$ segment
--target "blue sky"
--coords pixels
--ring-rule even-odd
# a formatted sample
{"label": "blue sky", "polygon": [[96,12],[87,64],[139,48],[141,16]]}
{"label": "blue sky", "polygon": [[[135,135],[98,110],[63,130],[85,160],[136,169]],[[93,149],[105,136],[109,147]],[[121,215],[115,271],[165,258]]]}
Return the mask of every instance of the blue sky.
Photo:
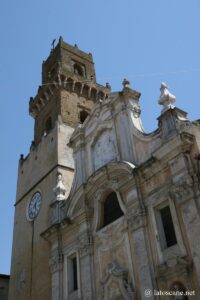
{"label": "blue sky", "polygon": [[79,48],[93,54],[98,82],[102,84],[109,81],[113,91],[122,89],[121,83],[124,77],[130,80],[132,87],[142,93],[141,100],[142,118],[145,129],[149,132],[157,128],[157,119],[162,109],[158,104],[160,82],[165,81],[177,98],[176,105],[189,113],[189,119],[198,119],[200,115],[199,102],[200,72],[200,37],[199,33],[200,23],[200,0],[76,0],[38,1],[20,0],[16,1],[2,0],[0,10],[1,45],[0,49],[1,57],[0,64],[1,112],[0,124],[1,134],[0,160],[1,170],[0,215],[0,273],[9,273],[15,196],[17,179],[17,167],[20,154],[27,154],[33,137],[33,120],[28,114],[28,102],[30,96],[34,96],[41,81],[41,64],[49,54],[52,40],[61,36],[70,44],[78,44]]}

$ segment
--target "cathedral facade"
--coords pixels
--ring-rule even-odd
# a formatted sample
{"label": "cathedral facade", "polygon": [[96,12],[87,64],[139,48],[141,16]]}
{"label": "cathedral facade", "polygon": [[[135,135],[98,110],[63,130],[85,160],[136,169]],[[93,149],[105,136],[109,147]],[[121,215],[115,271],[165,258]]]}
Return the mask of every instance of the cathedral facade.
{"label": "cathedral facade", "polygon": [[82,52],[77,46],[71,47],[60,38],[58,43],[42,66],[42,83],[35,98],[30,98],[29,111],[35,121],[34,138],[28,155],[20,158],[19,164],[10,283],[9,300],[70,300],[81,299],[85,300],[158,299],[200,299],[200,120],[189,122],[186,112],[174,106],[175,98],[164,83],[161,84],[161,93],[159,102],[163,107],[159,117],[157,130],[149,134],[145,133],[140,117],[139,92],[131,88],[129,82],[125,78],[121,92],[112,92],[109,84],[102,86],[97,83],[92,55]]}

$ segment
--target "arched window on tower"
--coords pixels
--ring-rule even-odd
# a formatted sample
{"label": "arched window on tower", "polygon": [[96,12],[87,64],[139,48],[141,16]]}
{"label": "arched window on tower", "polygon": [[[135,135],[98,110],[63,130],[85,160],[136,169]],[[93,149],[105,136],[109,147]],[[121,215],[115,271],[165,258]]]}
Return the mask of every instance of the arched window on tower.
{"label": "arched window on tower", "polygon": [[103,217],[102,223],[102,227],[103,227],[113,222],[117,219],[121,217],[123,214],[123,213],[119,204],[117,196],[115,192],[111,192],[107,197],[104,202],[103,205],[103,212],[102,219]]}
{"label": "arched window on tower", "polygon": [[81,111],[80,112],[80,122],[82,125],[89,114],[87,113],[89,112],[87,112],[83,110]]}
{"label": "arched window on tower", "polygon": [[51,117],[49,117],[46,119],[45,126],[45,133],[47,134],[51,131],[52,127],[52,121]]}
{"label": "arched window on tower", "polygon": [[74,66],[74,73],[82,77],[84,77],[85,76],[84,67],[81,65],[77,63],[75,63]]}

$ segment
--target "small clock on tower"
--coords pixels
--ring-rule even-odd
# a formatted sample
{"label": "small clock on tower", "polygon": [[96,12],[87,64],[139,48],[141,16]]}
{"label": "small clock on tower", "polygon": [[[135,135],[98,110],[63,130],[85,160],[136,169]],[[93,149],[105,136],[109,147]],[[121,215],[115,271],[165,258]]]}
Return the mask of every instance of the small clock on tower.
{"label": "small clock on tower", "polygon": [[40,192],[38,191],[36,192],[35,192],[30,201],[28,204],[27,209],[27,220],[29,221],[33,221],[37,216],[39,212],[41,206],[42,200],[42,196]]}

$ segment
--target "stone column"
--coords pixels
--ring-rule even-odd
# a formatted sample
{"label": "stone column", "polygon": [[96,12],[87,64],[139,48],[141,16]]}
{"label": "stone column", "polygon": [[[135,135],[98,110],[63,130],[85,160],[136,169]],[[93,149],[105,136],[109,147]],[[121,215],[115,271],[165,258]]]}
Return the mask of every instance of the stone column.
{"label": "stone column", "polygon": [[51,269],[52,283],[52,300],[62,300],[62,279],[63,261],[63,256],[60,252],[59,249],[55,249],[57,250],[54,250],[49,261],[50,271]]}
{"label": "stone column", "polygon": [[87,300],[91,300],[95,299],[94,290],[94,280],[93,259],[93,252],[92,237],[87,233],[80,235],[80,246],[79,250],[80,256],[80,273],[82,293],[82,298],[80,299]]}
{"label": "stone column", "polygon": [[145,230],[146,224],[146,217],[143,211],[138,210],[137,213],[129,217],[128,222],[129,227],[132,233],[134,252],[133,254],[135,257],[137,272],[137,277],[139,278],[140,292],[140,296],[142,300],[151,299],[149,300],[154,299],[153,292],[154,288],[153,287],[152,277],[150,264],[149,253],[146,238],[146,234]]}

